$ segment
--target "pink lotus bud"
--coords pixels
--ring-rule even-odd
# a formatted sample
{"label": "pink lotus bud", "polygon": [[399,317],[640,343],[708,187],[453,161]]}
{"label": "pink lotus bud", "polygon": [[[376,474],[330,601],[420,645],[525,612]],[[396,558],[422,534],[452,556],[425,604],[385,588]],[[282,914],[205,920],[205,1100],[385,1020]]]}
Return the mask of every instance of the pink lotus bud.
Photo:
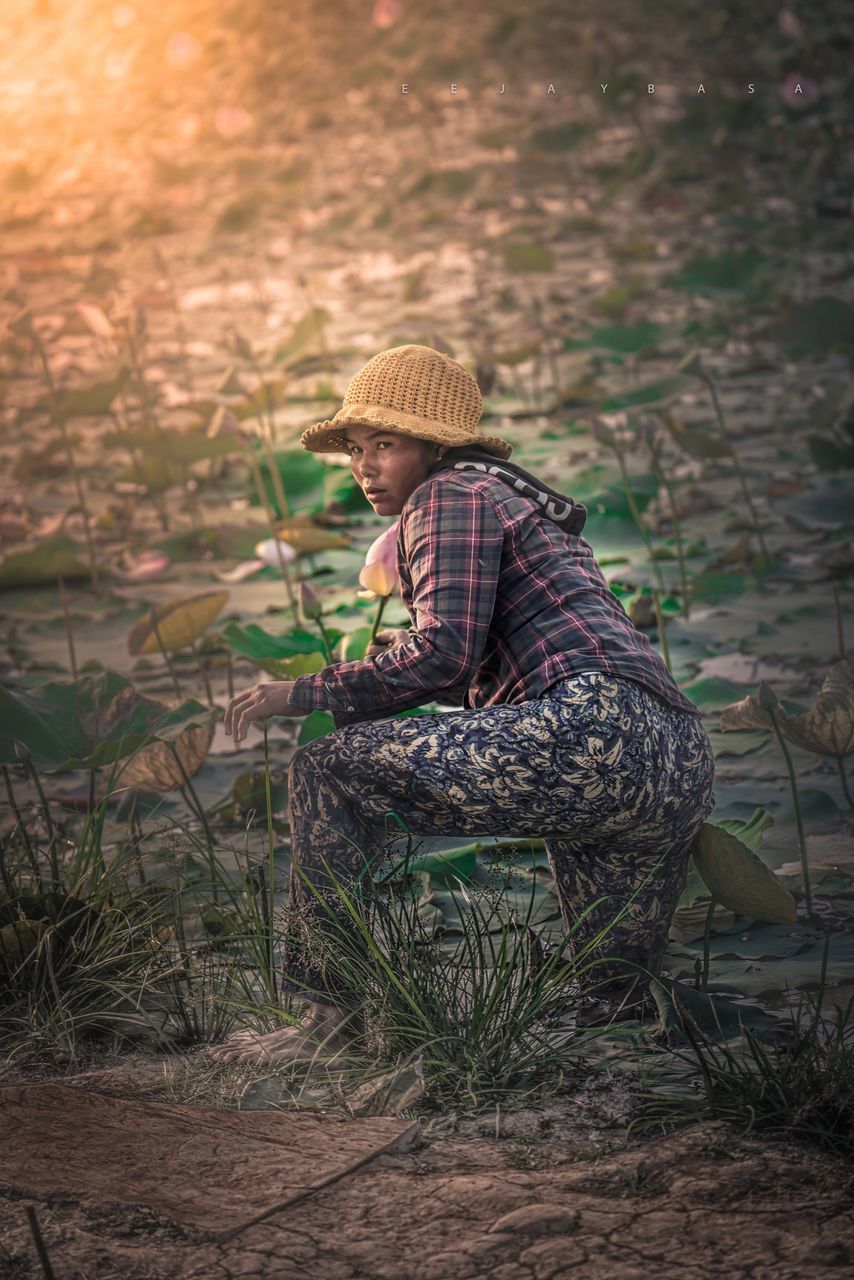
{"label": "pink lotus bud", "polygon": [[396,520],[372,543],[367,552],[364,566],[359,575],[359,580],[362,587],[378,596],[388,596],[399,590],[399,582],[397,570],[397,543],[400,520]]}
{"label": "pink lotus bud", "polygon": [[302,580],[299,585],[299,609],[304,620],[312,621],[321,618],[323,611],[322,602],[314,589],[306,582]]}

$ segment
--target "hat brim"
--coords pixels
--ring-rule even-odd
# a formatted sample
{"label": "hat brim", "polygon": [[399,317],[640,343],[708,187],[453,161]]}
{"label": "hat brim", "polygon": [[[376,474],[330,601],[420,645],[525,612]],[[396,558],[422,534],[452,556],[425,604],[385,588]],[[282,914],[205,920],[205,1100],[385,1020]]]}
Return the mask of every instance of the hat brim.
{"label": "hat brim", "polygon": [[331,419],[318,423],[304,431],[299,441],[305,449],[314,452],[346,452],[346,427],[351,426],[365,426],[383,429],[444,445],[450,448],[468,445],[482,449],[502,459],[508,459],[512,451],[512,445],[501,438],[476,433],[470,434],[455,430],[440,422],[433,423],[399,411],[377,406],[352,406],[340,411]]}

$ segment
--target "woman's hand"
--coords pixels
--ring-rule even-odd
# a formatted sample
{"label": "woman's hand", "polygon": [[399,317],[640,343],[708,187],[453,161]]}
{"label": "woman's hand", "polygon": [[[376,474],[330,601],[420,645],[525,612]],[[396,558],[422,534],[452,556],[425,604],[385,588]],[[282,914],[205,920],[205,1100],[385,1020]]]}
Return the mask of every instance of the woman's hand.
{"label": "woman's hand", "polygon": [[234,734],[235,744],[246,738],[249,724],[275,715],[298,718],[306,715],[307,711],[288,707],[288,700],[294,681],[272,681],[255,685],[232,698],[227,707],[224,720],[224,729],[227,735]]}
{"label": "woman's hand", "polygon": [[404,628],[390,628],[378,630],[374,641],[367,647],[365,657],[372,657],[377,656],[390,648],[396,647],[407,642],[410,636],[409,630]]}

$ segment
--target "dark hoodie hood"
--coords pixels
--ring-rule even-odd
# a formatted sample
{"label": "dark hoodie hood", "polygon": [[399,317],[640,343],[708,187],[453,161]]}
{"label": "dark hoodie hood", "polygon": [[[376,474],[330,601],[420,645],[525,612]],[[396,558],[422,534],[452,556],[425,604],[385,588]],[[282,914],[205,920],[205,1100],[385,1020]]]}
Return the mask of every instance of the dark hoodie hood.
{"label": "dark hoodie hood", "polygon": [[542,513],[567,533],[581,534],[587,519],[587,507],[552,489],[539,479],[510,461],[499,460],[493,455],[476,447],[465,445],[447,451],[431,470],[430,475],[444,469],[471,470],[487,473],[495,476],[514,490],[535,503]]}

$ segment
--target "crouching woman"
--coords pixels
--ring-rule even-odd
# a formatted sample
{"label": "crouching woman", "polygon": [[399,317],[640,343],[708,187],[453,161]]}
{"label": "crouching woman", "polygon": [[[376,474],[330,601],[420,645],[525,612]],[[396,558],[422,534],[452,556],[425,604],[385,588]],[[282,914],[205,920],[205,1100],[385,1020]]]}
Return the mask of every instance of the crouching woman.
{"label": "crouching woman", "polygon": [[[209,1051],[220,1060],[301,1060],[341,1049],[358,1018],[359,994],[335,986],[305,927],[319,915],[317,890],[333,904],[328,871],[347,886],[381,850],[385,815],[394,810],[414,835],[544,837],[564,924],[569,930],[592,903],[599,902],[576,929],[573,946],[581,949],[623,911],[601,947],[608,998],[624,1007],[643,998],[646,979],[639,971],[659,972],[693,837],[715,805],[713,753],[697,708],[682,694],[656,650],[628,619],[581,533],[586,511],[511,463],[508,442],[476,432],[483,404],[475,379],[457,362],[430,348],[410,344],[378,353],[351,381],[341,411],[303,433],[302,445],[311,451],[348,452],[354,477],[377,514],[400,517],[397,553],[402,598],[412,621],[409,631],[388,634],[363,660],[334,663],[315,675],[255,686],[231,700],[224,728],[240,741],[252,722],[271,715],[301,716],[318,707],[334,713],[337,730],[296,751],[290,767],[289,811],[292,861],[283,987],[312,1002],[300,1025],[258,1037],[246,1032]],[[401,718],[391,714],[435,700],[458,709]]]}

